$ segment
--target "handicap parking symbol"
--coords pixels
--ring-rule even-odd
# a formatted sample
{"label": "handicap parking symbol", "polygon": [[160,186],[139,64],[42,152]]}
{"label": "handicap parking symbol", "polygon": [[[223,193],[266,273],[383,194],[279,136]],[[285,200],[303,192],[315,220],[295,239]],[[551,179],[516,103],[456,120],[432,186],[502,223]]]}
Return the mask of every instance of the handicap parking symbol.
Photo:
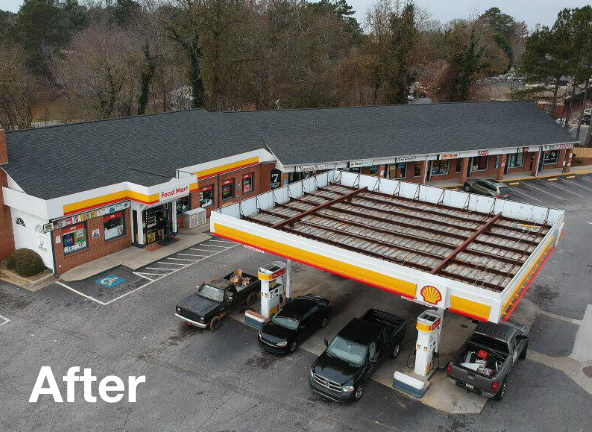
{"label": "handicap parking symbol", "polygon": [[98,284],[109,288],[114,287],[126,281],[125,280],[125,279],[118,276],[113,275],[109,275],[102,278],[96,281]]}

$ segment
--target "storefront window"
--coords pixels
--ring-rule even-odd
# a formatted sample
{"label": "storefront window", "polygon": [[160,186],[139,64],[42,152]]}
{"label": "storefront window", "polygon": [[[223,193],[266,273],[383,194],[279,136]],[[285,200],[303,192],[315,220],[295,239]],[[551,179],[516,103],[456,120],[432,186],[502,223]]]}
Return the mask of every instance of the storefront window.
{"label": "storefront window", "polygon": [[370,175],[377,175],[378,173],[379,166],[377,165],[372,165],[370,168]]}
{"label": "storefront window", "polygon": [[189,196],[187,196],[181,198],[177,200],[177,205],[176,203],[177,209],[177,214],[180,214],[185,212],[189,210],[190,208]]}
{"label": "storefront window", "polygon": [[432,162],[432,175],[444,175],[448,174],[449,166],[449,161],[447,160],[440,160],[438,161],[436,160]]}
{"label": "storefront window", "polygon": [[254,189],[254,173],[251,173],[243,175],[242,180],[242,184],[243,194],[253,193]]}
{"label": "storefront window", "polygon": [[88,247],[86,223],[80,223],[63,229],[62,233],[62,237],[64,249],[64,255],[68,255],[75,252],[82,250]]}
{"label": "storefront window", "polygon": [[120,211],[103,217],[104,225],[104,236],[106,241],[120,237],[125,235],[125,221],[124,212]]}
{"label": "storefront window", "polygon": [[389,172],[389,178],[394,179],[398,179],[405,178],[406,176],[407,164],[405,163],[396,163],[398,164],[393,164],[388,166]]}
{"label": "storefront window", "polygon": [[215,204],[214,193],[214,185],[211,185],[200,189],[200,207],[204,208],[212,206]]}
{"label": "storefront window", "polygon": [[488,166],[488,161],[489,157],[487,156],[480,156],[476,157],[472,157],[472,171],[483,171],[487,170]]}
{"label": "storefront window", "polygon": [[235,181],[234,179],[230,179],[225,181],[222,183],[222,200],[226,200],[234,197],[235,195]]}
{"label": "storefront window", "polygon": [[543,162],[545,165],[552,165],[557,164],[558,160],[559,152],[558,150],[553,150],[551,151],[547,151],[544,153],[544,157]]}
{"label": "storefront window", "polygon": [[509,168],[522,167],[524,166],[524,161],[525,157],[523,152],[519,152],[521,153],[517,153],[511,154],[509,155],[508,164]]}
{"label": "storefront window", "polygon": [[416,177],[416,178],[421,176],[421,162],[415,162],[414,167],[414,177]]}

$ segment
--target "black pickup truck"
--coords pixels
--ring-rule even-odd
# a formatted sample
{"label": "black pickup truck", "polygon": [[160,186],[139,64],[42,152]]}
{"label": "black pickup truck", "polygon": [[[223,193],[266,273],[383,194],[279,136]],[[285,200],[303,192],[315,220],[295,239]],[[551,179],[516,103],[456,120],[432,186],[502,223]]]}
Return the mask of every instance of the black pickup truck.
{"label": "black pickup truck", "polygon": [[363,395],[366,382],[380,366],[387,357],[395,358],[399,354],[402,341],[406,333],[406,323],[404,319],[385,312],[373,309],[369,309],[364,315],[349,322],[337,335],[330,344],[325,340],[327,348],[312,365],[310,371],[309,384],[313,390],[330,399],[341,402],[360,400]]}
{"label": "black pickup truck", "polygon": [[177,305],[175,315],[193,326],[215,330],[220,326],[221,320],[231,309],[240,304],[245,304],[249,306],[254,303],[261,290],[260,280],[255,276],[240,272],[240,277],[236,271],[222,278],[206,281],[199,286],[196,293],[190,296]]}
{"label": "black pickup truck", "polygon": [[448,376],[455,384],[472,392],[491,398],[500,400],[505,396],[507,385],[507,379],[511,369],[518,359],[525,359],[528,347],[528,328],[522,323],[508,321],[503,323],[482,323],[478,325],[454,357],[448,367]]}

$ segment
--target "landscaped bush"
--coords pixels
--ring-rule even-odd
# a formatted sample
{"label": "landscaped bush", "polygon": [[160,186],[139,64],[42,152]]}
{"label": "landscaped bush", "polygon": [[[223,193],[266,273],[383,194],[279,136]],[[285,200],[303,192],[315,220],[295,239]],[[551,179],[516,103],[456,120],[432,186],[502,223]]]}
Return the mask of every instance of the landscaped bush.
{"label": "landscaped bush", "polygon": [[43,261],[39,254],[32,250],[28,249],[19,249],[10,255],[6,260],[7,269],[15,270],[20,276],[27,277],[33,276],[43,271],[45,268]]}

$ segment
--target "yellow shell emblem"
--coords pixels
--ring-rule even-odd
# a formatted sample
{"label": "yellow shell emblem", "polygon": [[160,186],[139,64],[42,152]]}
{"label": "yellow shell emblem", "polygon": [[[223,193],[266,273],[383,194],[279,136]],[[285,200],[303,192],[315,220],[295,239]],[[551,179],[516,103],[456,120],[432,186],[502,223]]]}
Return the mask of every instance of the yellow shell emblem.
{"label": "yellow shell emblem", "polygon": [[425,286],[420,292],[425,302],[435,305],[439,303],[442,299],[442,296],[440,292],[436,287],[432,286]]}

